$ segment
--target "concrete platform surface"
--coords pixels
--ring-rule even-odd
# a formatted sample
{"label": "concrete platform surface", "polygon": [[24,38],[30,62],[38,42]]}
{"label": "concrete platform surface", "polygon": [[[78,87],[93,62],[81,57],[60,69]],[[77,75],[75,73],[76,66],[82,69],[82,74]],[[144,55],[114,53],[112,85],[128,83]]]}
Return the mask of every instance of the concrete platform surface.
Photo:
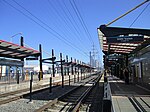
{"label": "concrete platform surface", "polygon": [[109,82],[112,95],[112,108],[114,112],[134,112],[141,111],[150,112],[150,90],[147,89],[139,86],[140,85],[130,84],[125,84],[125,82],[116,77],[112,76],[108,76],[108,78]]}

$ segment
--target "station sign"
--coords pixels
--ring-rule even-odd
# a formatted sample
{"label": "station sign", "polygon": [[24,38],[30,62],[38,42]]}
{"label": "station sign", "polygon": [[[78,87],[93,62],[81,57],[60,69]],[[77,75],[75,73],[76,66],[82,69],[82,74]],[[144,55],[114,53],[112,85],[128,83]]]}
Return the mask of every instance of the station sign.
{"label": "station sign", "polygon": [[144,36],[124,36],[122,37],[107,37],[106,40],[107,38],[107,43],[131,43],[140,42],[144,41]]}

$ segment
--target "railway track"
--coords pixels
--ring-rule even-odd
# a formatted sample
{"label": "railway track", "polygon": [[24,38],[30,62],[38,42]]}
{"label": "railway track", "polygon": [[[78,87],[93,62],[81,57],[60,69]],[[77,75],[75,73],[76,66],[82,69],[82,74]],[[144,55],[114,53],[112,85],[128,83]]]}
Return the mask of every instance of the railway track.
{"label": "railway track", "polygon": [[[26,97],[30,95],[30,90],[29,92],[30,88],[25,88],[27,89],[23,89],[7,93],[1,94],[0,95],[0,105],[4,104],[17,100],[21,98]],[[45,84],[47,85],[40,85],[33,87],[32,94],[35,94],[39,92],[45,91],[49,89],[49,84]],[[61,81],[57,82],[52,83],[53,87],[53,88],[57,87],[61,85]],[[68,80],[67,80],[63,83],[68,83]]]}
{"label": "railway track", "polygon": [[[23,89],[7,93],[1,94],[0,95],[0,105],[12,102],[13,101],[15,101],[22,98],[28,97],[30,94],[30,90],[29,92],[30,88],[26,88],[24,89]],[[49,90],[49,84],[45,84],[47,85],[38,85],[34,87],[33,87],[32,91],[32,95],[35,94],[45,91]],[[56,82],[53,82],[52,84],[52,88],[55,88],[61,86],[62,82],[60,81]],[[64,84],[68,84],[69,82],[69,80],[65,80],[64,83]],[[70,79],[70,83],[73,82],[73,79]]]}
{"label": "railway track", "polygon": [[[42,106],[47,104],[48,103],[49,103],[55,99],[56,102],[63,94],[67,94],[68,93],[72,90],[79,87],[79,86],[83,85],[83,84],[96,79],[97,78],[99,74],[95,74],[97,75],[91,75],[90,77],[83,80],[80,80],[80,82],[73,83],[73,81],[70,86],[69,86],[67,82],[66,83],[65,85],[64,83],[64,88],[63,88],[60,86],[58,86],[54,88],[52,88],[52,93],[49,92],[49,90],[47,90],[39,92],[37,91],[38,92],[34,94],[33,92],[32,97],[32,103],[28,103],[30,102],[29,99],[30,99],[29,95],[25,96],[22,98],[14,99],[14,101],[6,102],[8,103],[2,104],[0,106],[0,112],[26,112],[30,111],[31,112],[35,112],[33,111],[37,112],[36,110],[42,107]],[[9,95],[8,97],[11,99]],[[92,83],[88,84],[91,85],[91,84]]]}
{"label": "railway track", "polygon": [[79,111],[80,112],[101,112],[102,110],[102,106],[103,92],[103,82],[101,82],[99,81],[96,85],[91,91],[89,95],[84,99],[80,106]]}
{"label": "railway track", "polygon": [[65,94],[61,96],[58,98],[57,98],[50,102],[40,108],[34,111],[37,112],[58,112],[62,111],[69,112],[74,112],[78,111],[81,104],[84,99],[84,97],[85,99],[88,94],[89,96],[89,94],[94,86],[95,86],[97,81],[99,80],[101,76],[97,77],[99,78],[93,79],[71,90]]}

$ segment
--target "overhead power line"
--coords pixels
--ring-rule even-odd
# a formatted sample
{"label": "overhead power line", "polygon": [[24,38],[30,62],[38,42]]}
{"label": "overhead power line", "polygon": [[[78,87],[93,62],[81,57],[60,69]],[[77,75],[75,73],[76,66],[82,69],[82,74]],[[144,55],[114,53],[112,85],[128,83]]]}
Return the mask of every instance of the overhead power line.
{"label": "overhead power line", "polygon": [[148,7],[150,3],[148,3],[144,9],[142,11],[135,19],[129,27],[130,28],[138,19],[143,13],[147,8]]}
{"label": "overhead power line", "polygon": [[81,54],[81,53],[87,56],[89,56],[84,52],[85,51],[81,52],[82,50],[77,47],[72,45],[72,43],[71,43],[67,40],[61,35],[57,32],[54,30],[49,26],[41,20],[35,16],[29,11],[14,0],[13,1],[22,8],[35,18],[47,27],[53,31],[54,32],[52,32],[46,28],[38,22],[32,18],[28,15],[23,12],[12,5],[5,0],[3,0],[4,2],[19,12],[32,21],[38,25],[51,34],[57,38],[62,41],[66,44],[71,47],[79,53]]}
{"label": "overhead power line", "polygon": [[75,12],[83,28],[86,33],[88,38],[93,45],[94,43],[94,41],[93,41],[91,36],[85,23],[81,15],[80,11],[79,11],[77,6],[74,0],[73,1],[73,3],[69,0],[71,5],[73,8],[73,9]]}
{"label": "overhead power line", "polygon": [[[83,45],[82,42],[83,41],[79,38],[81,38],[81,34],[80,34],[75,26],[71,20],[62,6],[61,3],[60,4],[58,0],[57,4],[58,2],[59,4],[60,8],[59,6],[60,9],[59,9],[54,6],[53,2],[51,2],[48,0],[48,5],[51,6],[56,13],[54,14],[58,14],[57,15],[60,19],[60,20],[66,24],[64,25],[68,27],[67,28],[63,27],[67,30],[65,31],[68,31],[69,34],[74,34],[75,36],[81,44],[82,45]],[[60,13],[60,10],[61,8],[61,11],[64,13]],[[71,27],[72,25],[73,27],[74,28]],[[75,29],[75,31],[72,30]],[[77,35],[76,33],[77,31]],[[73,40],[72,38],[71,40]]]}
{"label": "overhead power line", "polygon": [[[74,0],[73,1],[73,5],[70,0],[70,4],[71,2],[73,9],[74,7],[74,11],[75,11],[78,18],[79,18],[80,22],[84,29],[86,33],[89,40],[90,41],[91,41],[92,46],[96,46],[94,44],[94,42],[90,33],[86,24],[85,23],[83,18]],[[77,11],[77,12],[76,13],[76,11]],[[97,48],[96,47],[96,49],[97,49]]]}
{"label": "overhead power line", "polygon": [[[80,34],[81,34],[81,30],[79,30],[80,27],[79,27],[78,23],[76,21],[73,16],[72,14],[66,5],[64,1],[61,2],[63,3],[67,11],[67,10],[72,20],[74,21],[72,23],[74,26],[77,26],[75,28],[79,35],[81,36]],[[75,24],[75,25],[74,25]],[[77,28],[76,28],[77,27]]]}
{"label": "overhead power line", "polygon": [[124,14],[115,19],[106,25],[107,26],[108,26],[120,19],[128,14],[141,6],[146,3],[150,1],[150,0],[145,0],[145,1],[133,8]]}
{"label": "overhead power line", "polygon": [[[77,33],[78,35],[76,35],[77,40],[80,42],[81,45],[83,45],[81,38],[82,37],[80,31],[79,30],[78,24],[74,24],[78,22],[75,22],[75,20],[66,5],[65,5],[64,1],[61,2],[63,3],[63,6],[62,6],[62,4],[58,1],[59,4],[62,10],[66,16],[71,24],[71,25],[74,28],[75,32],[73,32],[75,34]],[[65,6],[65,9],[62,7]],[[65,11],[66,8],[67,12]],[[66,13],[68,12],[69,14]],[[77,32],[75,33],[75,32]],[[85,47],[85,46],[84,46]],[[87,50],[87,49],[86,50]]]}

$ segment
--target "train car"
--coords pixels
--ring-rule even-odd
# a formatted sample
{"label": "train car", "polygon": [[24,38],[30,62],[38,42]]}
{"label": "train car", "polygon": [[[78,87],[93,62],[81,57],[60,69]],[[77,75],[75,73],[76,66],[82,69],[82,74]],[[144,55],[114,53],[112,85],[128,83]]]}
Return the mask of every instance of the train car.
{"label": "train car", "polygon": [[141,50],[136,54],[136,56],[130,60],[131,72],[131,78],[133,82],[133,83],[137,83],[147,87],[150,88],[150,45]]}

